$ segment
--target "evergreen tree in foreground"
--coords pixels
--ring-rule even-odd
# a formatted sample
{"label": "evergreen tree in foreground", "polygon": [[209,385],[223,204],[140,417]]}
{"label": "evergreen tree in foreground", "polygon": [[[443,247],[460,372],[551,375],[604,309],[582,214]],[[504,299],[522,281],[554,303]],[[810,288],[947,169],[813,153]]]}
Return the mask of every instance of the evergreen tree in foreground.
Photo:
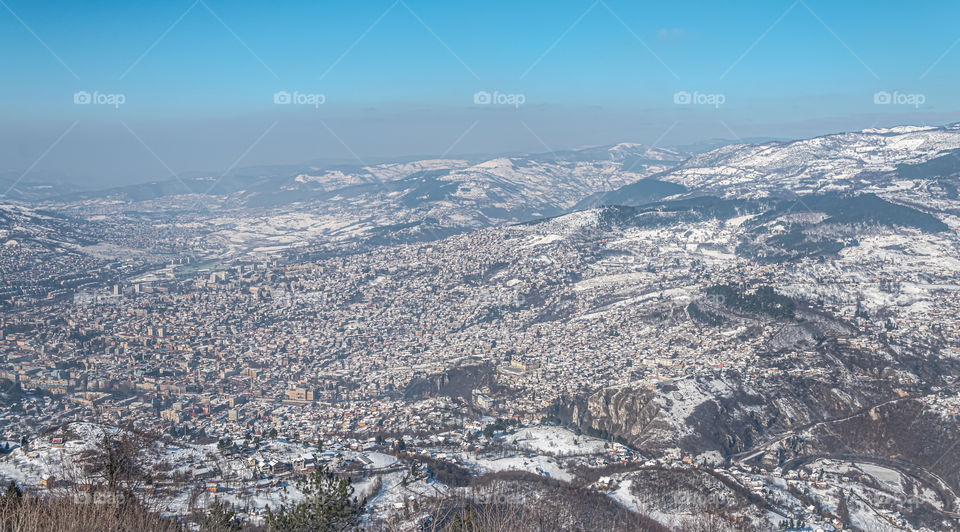
{"label": "evergreen tree in foreground", "polygon": [[8,484],[4,493],[0,499],[0,510],[12,510],[19,506],[23,497],[23,493],[15,481],[11,480]]}
{"label": "evergreen tree in foreground", "polygon": [[244,523],[234,508],[222,501],[216,500],[206,510],[197,521],[200,532],[239,532],[243,530]]}
{"label": "evergreen tree in foreground", "polygon": [[341,531],[355,528],[363,511],[363,504],[352,498],[354,490],[348,479],[338,477],[328,471],[321,465],[314,471],[298,478],[295,484],[297,489],[303,494],[303,499],[296,502],[289,501],[285,495],[282,496],[283,502],[276,511],[267,508],[266,523],[271,531],[295,532],[304,531]]}

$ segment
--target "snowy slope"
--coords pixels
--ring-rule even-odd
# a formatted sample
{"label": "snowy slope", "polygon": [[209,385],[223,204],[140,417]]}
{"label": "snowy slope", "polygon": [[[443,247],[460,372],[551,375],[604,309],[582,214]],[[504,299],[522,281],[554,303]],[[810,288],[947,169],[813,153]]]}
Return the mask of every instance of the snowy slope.
{"label": "snowy slope", "polygon": [[743,144],[730,145],[692,157],[674,169],[656,177],[661,180],[676,183],[698,191],[716,193],[729,197],[762,197],[774,191],[785,190],[800,193],[859,190],[875,183],[876,175],[896,170],[898,165],[923,162],[950,150],[960,149],[960,124],[946,127],[902,127],[887,129],[870,129],[857,132],[843,133],[790,142],[774,142],[753,145]]}

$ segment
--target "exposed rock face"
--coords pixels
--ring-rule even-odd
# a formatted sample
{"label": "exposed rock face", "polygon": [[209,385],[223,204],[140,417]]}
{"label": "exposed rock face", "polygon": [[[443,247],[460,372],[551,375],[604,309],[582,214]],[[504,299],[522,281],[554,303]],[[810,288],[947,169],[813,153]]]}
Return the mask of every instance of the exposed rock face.
{"label": "exposed rock face", "polygon": [[453,367],[447,371],[412,380],[404,391],[404,398],[409,399],[416,399],[439,396],[447,396],[453,398],[460,398],[469,404],[472,400],[472,394],[473,390],[486,386],[498,391],[501,389],[495,378],[495,368],[490,364],[478,364]]}
{"label": "exposed rock face", "polygon": [[584,401],[574,401],[567,405],[562,405],[560,409],[560,417],[573,422],[582,427],[588,427],[620,437],[630,442],[640,441],[649,431],[662,430],[669,432],[668,426],[655,427],[651,424],[657,420],[660,413],[660,407],[655,400],[657,395],[654,390],[643,387],[626,387],[615,389],[605,389],[589,397]]}
{"label": "exposed rock face", "polygon": [[766,430],[768,424],[765,416],[758,414],[762,400],[741,387],[735,377],[708,380],[688,378],[656,387],[638,386],[604,389],[584,399],[569,401],[559,406],[558,416],[584,428],[622,439],[642,450],[659,453],[666,449],[678,447],[687,452],[698,453],[717,450],[724,456],[749,448]]}
{"label": "exposed rock face", "polygon": [[756,382],[732,372],[713,378],[686,378],[653,387],[640,384],[600,390],[586,397],[566,399],[557,405],[555,415],[590,432],[621,439],[643,451],[656,454],[675,447],[688,454],[716,453],[725,458],[749,459],[779,466],[790,460],[810,455],[827,455],[843,451],[912,461],[910,456],[922,457],[929,465],[937,461],[928,454],[943,454],[945,450],[931,443],[957,440],[943,433],[947,424],[936,416],[924,412],[923,405],[911,398],[924,393],[919,390],[906,390],[852,374],[809,377],[785,375],[767,377]]}

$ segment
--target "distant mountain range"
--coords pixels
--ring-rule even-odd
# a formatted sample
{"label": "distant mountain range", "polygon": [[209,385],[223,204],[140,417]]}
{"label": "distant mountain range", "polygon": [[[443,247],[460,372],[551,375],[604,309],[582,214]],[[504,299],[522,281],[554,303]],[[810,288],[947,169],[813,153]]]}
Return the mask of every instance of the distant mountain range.
{"label": "distant mountain range", "polygon": [[547,153],[477,160],[459,159],[431,159],[364,165],[339,165],[324,167],[246,169],[221,177],[197,176],[91,191],[45,188],[43,195],[18,185],[19,199],[55,209],[83,205],[77,212],[94,210],[99,215],[114,213],[138,214],[189,213],[207,221],[214,236],[239,249],[275,250],[318,239],[340,242],[385,243],[434,239],[464,231],[568,213],[585,196],[618,188],[677,165],[692,154],[631,143]]}
{"label": "distant mountain range", "polygon": [[[916,194],[957,196],[950,184],[960,166],[960,125],[943,127],[903,127],[830,135],[797,141],[729,145],[691,157],[675,167],[632,184],[600,195],[592,200],[593,204],[611,205],[616,204],[638,205],[651,202],[651,197],[666,192],[745,198],[842,192],[850,194],[867,192],[906,198]],[[936,181],[937,190],[929,190],[927,180]]]}
{"label": "distant mountain range", "polygon": [[[729,201],[761,203],[777,210],[780,201],[816,202],[834,209],[837,198],[868,194],[859,204],[897,205],[931,217],[959,216],[960,124],[941,127],[901,127],[835,134],[803,140],[732,144],[697,153],[712,143],[679,150],[628,143],[547,153],[483,159],[441,158],[363,165],[258,167],[240,170],[221,177],[199,175],[92,191],[65,184],[18,183],[8,198],[56,209],[65,206],[97,206],[101,215],[108,212],[135,213],[191,212],[206,223],[210,232],[238,251],[254,249],[269,253],[319,240],[344,243],[383,244],[437,239],[464,231],[557,216],[569,212],[605,206],[654,206],[668,210],[703,204],[718,208],[714,201],[688,203],[694,198],[709,197]],[[928,228],[937,224],[912,215],[907,218]],[[825,194],[827,199],[801,199]],[[899,210],[892,219],[903,219]]]}

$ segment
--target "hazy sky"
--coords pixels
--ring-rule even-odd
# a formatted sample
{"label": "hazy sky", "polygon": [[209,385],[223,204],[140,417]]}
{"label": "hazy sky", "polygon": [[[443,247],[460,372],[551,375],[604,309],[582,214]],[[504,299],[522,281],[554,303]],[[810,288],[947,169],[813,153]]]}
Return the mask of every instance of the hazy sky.
{"label": "hazy sky", "polygon": [[0,0],[0,171],[29,172],[26,179],[57,175],[97,183],[118,183],[170,177],[171,172],[221,172],[229,168],[328,159],[369,161],[393,156],[545,151],[625,141],[677,145],[717,138],[796,137],[895,124],[940,124],[960,120],[960,2],[755,1],[751,2],[505,1],[472,2],[411,0],[330,2],[211,0],[89,1]]}

